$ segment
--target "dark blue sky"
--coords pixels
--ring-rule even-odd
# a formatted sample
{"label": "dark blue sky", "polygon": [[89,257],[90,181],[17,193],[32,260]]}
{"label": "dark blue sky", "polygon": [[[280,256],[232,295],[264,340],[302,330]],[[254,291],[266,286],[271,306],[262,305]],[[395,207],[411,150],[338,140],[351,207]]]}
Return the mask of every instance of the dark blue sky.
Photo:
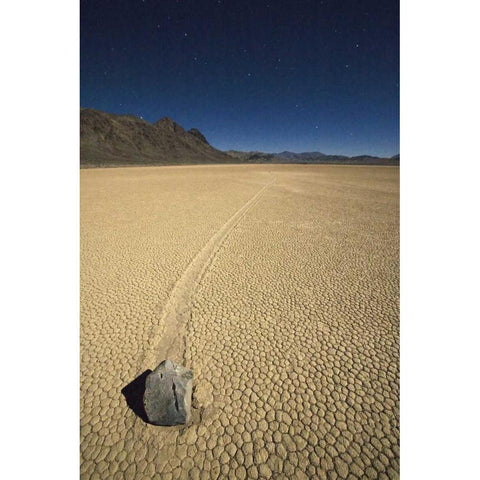
{"label": "dark blue sky", "polygon": [[365,154],[391,156],[399,152],[399,0],[287,0],[283,1],[201,0],[81,0],[81,105],[114,113],[131,113],[153,122],[164,116],[169,116],[186,128],[197,127],[214,146],[221,149],[276,151],[309,151],[350,155]]}

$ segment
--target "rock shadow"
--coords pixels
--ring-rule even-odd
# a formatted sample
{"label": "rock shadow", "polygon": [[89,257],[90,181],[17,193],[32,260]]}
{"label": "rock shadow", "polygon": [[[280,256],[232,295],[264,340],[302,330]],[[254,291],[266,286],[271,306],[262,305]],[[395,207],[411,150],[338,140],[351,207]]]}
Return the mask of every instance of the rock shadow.
{"label": "rock shadow", "polygon": [[121,392],[125,398],[128,406],[134,413],[146,423],[150,423],[146,414],[143,403],[143,397],[145,390],[146,379],[148,375],[153,371],[148,369],[145,371],[122,389]]}

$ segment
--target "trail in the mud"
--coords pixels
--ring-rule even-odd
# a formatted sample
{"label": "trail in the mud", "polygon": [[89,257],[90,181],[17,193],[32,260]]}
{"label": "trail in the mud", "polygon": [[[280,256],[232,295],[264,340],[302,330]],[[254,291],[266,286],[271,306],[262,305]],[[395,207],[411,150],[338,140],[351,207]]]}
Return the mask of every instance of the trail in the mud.
{"label": "trail in the mud", "polygon": [[272,179],[234,214],[230,218],[211,238],[191,262],[175,285],[165,305],[160,323],[160,331],[154,332],[154,347],[147,352],[142,366],[146,369],[154,367],[165,358],[184,364],[185,340],[185,327],[191,316],[191,310],[192,302],[197,286],[214,258],[219,248],[230,233],[246,214],[258,201],[262,195],[276,180]]}

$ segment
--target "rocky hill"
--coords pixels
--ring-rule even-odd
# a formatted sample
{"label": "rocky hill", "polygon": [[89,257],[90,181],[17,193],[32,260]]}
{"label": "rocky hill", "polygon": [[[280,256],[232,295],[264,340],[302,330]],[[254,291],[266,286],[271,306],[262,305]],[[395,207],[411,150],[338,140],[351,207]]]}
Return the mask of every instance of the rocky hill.
{"label": "rocky hill", "polygon": [[165,117],[153,124],[149,123],[138,117],[127,115],[116,115],[96,110],[82,108],[80,115],[80,163],[82,167],[95,166],[147,165],[203,164],[220,163],[236,163],[233,158],[214,148],[210,145],[200,131],[196,129],[186,130],[169,118]]}

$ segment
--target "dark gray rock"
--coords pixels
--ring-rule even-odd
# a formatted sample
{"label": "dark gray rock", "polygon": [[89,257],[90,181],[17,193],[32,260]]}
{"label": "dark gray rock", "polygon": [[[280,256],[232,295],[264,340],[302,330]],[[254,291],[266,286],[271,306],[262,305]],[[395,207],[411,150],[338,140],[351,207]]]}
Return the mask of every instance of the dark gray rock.
{"label": "dark gray rock", "polygon": [[145,411],[149,420],[152,424],[167,426],[189,423],[191,416],[192,386],[193,382],[193,372],[185,367],[177,364],[169,360],[164,360],[155,370],[148,375],[143,399]]}

